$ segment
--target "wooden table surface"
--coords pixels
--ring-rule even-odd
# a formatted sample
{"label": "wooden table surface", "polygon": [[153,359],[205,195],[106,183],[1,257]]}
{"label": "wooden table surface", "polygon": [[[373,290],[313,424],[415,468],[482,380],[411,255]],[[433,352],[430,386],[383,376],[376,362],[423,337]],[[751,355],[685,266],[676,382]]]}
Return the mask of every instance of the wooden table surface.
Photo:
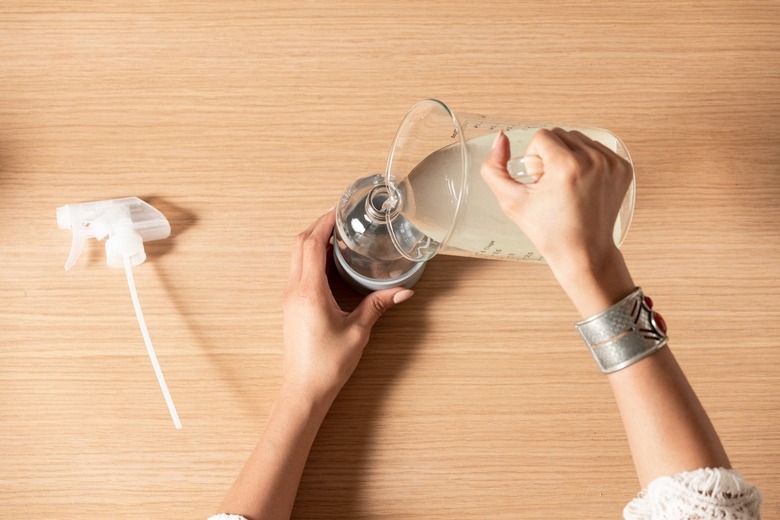
{"label": "wooden table surface", "polygon": [[[633,224],[623,249],[636,280],[654,299],[670,325],[673,349],[716,425],[735,467],[765,492],[764,517],[780,517],[780,165],[780,5],[777,1],[525,2],[17,1],[0,3],[0,516],[4,518],[204,518],[213,513],[265,424],[281,376],[281,304],[293,236],[331,206],[353,179],[383,169],[390,143],[403,114],[419,99],[435,96],[458,110],[525,120],[609,128],[625,140],[637,167],[637,200]],[[611,392],[573,329],[577,315],[545,266],[444,257],[431,261],[412,301],[389,312],[376,328],[361,364],[332,409],[312,450],[295,507],[294,518],[617,518],[638,486]],[[72,272],[63,272],[71,234],[56,227],[57,205],[137,195],[157,206],[173,224],[172,238],[147,245],[148,261],[134,271],[148,326],[185,428],[174,430],[147,357],[122,272],[105,266],[104,246],[93,240]]]}

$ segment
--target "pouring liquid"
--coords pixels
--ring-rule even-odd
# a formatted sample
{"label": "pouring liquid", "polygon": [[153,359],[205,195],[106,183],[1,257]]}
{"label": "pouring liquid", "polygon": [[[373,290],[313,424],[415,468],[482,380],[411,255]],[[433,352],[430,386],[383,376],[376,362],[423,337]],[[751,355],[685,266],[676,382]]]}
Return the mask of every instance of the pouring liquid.
{"label": "pouring liquid", "polygon": [[[479,173],[481,166],[491,152],[495,134],[485,134],[466,141],[467,161],[463,192],[458,205],[461,181],[460,177],[462,158],[458,145],[450,145],[435,151],[419,163],[402,182],[399,186],[403,199],[402,217],[417,235],[422,234],[436,246],[444,242],[443,253],[454,255],[522,261],[544,261],[534,245],[502,211],[496,198]],[[510,142],[513,156],[523,155],[537,129],[533,127],[504,131]],[[582,133],[617,152],[619,143],[614,135],[604,130],[580,129]],[[617,244],[621,236],[621,220],[618,216],[613,235]]]}

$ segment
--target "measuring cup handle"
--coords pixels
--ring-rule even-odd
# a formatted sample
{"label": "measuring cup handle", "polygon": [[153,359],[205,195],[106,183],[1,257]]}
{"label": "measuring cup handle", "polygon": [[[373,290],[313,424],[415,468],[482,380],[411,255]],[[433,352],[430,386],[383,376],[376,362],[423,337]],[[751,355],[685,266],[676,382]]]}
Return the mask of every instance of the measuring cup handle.
{"label": "measuring cup handle", "polygon": [[541,157],[537,155],[527,155],[520,157],[511,157],[507,163],[507,170],[510,176],[516,181],[525,184],[531,184],[537,182],[539,178],[544,172],[543,163]]}

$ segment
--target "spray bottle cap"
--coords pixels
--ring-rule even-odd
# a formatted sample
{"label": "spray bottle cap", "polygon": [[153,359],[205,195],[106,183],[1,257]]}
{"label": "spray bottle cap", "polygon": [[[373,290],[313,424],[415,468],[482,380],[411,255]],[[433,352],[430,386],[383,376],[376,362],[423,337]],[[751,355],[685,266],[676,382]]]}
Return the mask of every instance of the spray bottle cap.
{"label": "spray bottle cap", "polygon": [[72,247],[64,269],[69,270],[80,256],[85,241],[91,237],[100,240],[108,236],[106,243],[107,262],[109,266],[117,268],[124,267],[136,315],[149,356],[176,429],[182,428],[181,423],[158,361],[143,315],[138,297],[132,272],[132,267],[139,265],[146,259],[143,242],[167,238],[170,234],[170,226],[166,218],[152,206],[136,197],[126,198],[68,205],[57,208],[57,222],[60,229],[71,229],[73,236]]}
{"label": "spray bottle cap", "polygon": [[144,262],[146,258],[143,242],[167,238],[170,234],[170,226],[164,215],[147,203],[136,197],[124,198],[61,206],[57,208],[57,221],[60,229],[70,229],[73,235],[70,253],[64,268],[68,271],[75,263],[82,252],[85,241],[90,238],[101,240],[107,237],[106,246],[107,262],[110,267],[119,268],[124,267],[124,259],[128,258],[132,266],[136,266]]}

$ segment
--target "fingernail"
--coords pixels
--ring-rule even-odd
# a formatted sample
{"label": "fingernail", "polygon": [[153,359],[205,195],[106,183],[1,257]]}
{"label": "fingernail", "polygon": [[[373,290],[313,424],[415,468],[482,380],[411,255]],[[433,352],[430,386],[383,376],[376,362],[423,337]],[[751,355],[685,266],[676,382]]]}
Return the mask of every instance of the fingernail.
{"label": "fingernail", "polygon": [[335,205],[331,207],[328,211],[328,213],[332,211],[337,207]]}
{"label": "fingernail", "polygon": [[503,131],[499,131],[495,138],[493,143],[492,145],[492,149],[495,149],[500,139],[503,134]]}
{"label": "fingernail", "polygon": [[397,292],[393,297],[393,301],[395,304],[399,304],[409,299],[414,295],[414,291],[408,289]]}

